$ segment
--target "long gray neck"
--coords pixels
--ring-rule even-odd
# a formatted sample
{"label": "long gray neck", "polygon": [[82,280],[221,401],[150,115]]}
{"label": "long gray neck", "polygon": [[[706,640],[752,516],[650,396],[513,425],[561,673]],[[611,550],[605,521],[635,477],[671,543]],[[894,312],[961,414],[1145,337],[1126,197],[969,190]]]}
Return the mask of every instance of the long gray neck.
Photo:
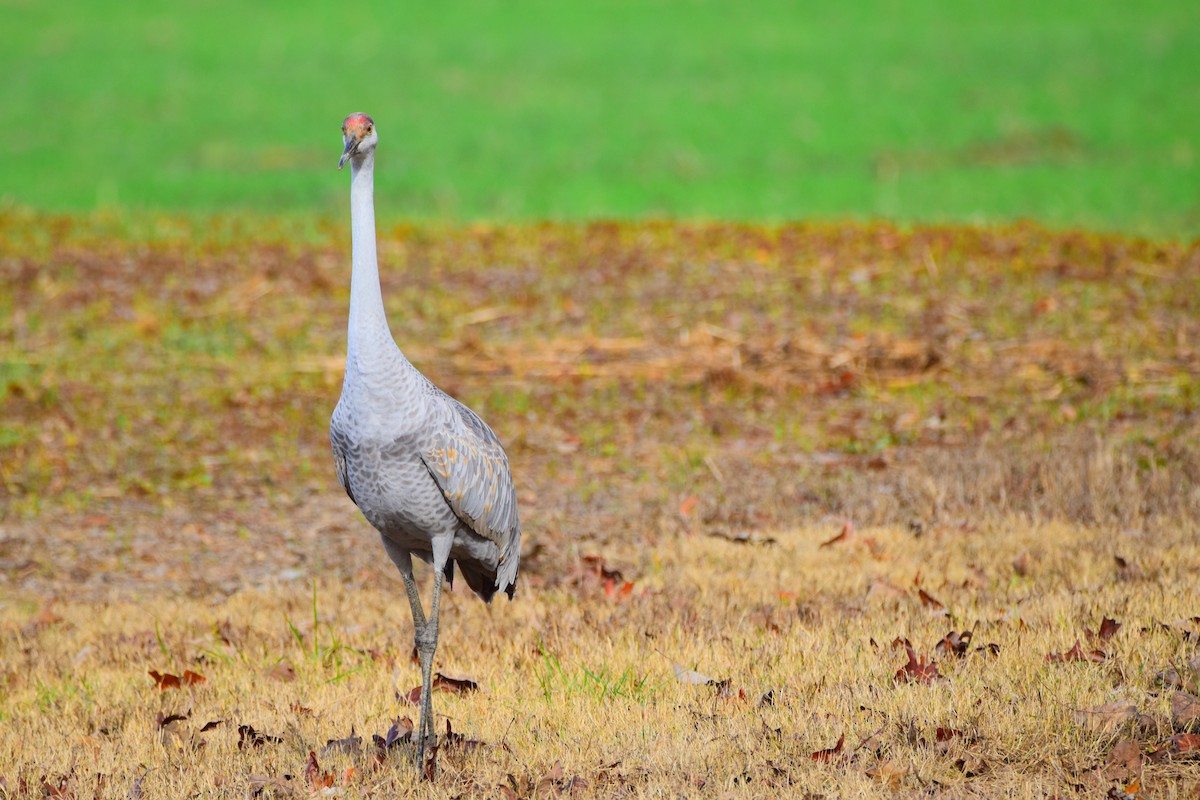
{"label": "long gray neck", "polygon": [[352,278],[348,330],[348,361],[354,361],[356,356],[372,360],[382,347],[395,347],[388,324],[381,293],[377,252],[373,196],[374,153],[370,152],[364,157],[351,159]]}

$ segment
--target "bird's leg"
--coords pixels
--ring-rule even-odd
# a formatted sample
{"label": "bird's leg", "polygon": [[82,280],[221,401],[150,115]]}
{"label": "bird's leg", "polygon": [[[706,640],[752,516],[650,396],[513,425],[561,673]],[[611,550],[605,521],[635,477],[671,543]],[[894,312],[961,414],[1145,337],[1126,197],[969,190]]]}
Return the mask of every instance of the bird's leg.
{"label": "bird's leg", "polygon": [[416,643],[416,638],[419,633],[426,625],[426,621],[417,586],[411,570],[407,573],[402,573],[402,576],[412,612],[414,623],[414,646]]}
{"label": "bird's leg", "polygon": [[432,602],[430,616],[420,628],[416,636],[416,643],[421,664],[422,680],[421,705],[418,739],[417,763],[419,769],[424,770],[424,754],[426,745],[432,746],[436,744],[435,728],[432,711],[432,664],[438,638],[438,621],[441,591],[444,579],[443,570],[435,569]]}

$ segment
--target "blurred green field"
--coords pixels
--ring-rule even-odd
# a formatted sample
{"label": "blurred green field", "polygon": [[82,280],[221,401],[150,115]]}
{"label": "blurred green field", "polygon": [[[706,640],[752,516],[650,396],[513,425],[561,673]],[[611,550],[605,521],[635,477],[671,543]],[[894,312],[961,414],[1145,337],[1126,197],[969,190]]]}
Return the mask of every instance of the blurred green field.
{"label": "blurred green field", "polygon": [[726,218],[760,221],[857,217],[976,222],[1031,217],[1053,226],[1080,226],[1174,237],[1200,234],[1200,12],[1194,2],[956,4],[871,0],[849,4],[658,2],[557,3],[548,1],[420,3],[111,3],[1,0],[0,46],[0,203],[56,211],[156,209],[200,213],[240,210],[293,215],[341,213],[347,180],[334,174],[340,118],[354,109],[374,113],[384,135],[379,190],[383,217],[445,220],[628,217]]}

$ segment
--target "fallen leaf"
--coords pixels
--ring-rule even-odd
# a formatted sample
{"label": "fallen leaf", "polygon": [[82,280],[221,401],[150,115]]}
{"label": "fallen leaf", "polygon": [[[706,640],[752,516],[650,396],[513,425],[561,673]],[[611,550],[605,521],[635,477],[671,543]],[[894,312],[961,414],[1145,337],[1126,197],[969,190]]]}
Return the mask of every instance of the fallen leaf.
{"label": "fallen leaf", "polygon": [[1138,709],[1135,704],[1119,701],[1114,701],[1092,710],[1078,710],[1073,713],[1073,720],[1079,725],[1098,735],[1110,734],[1126,724],[1138,718]]}
{"label": "fallen leaf", "polygon": [[433,679],[433,690],[438,691],[444,691],[456,694],[462,694],[479,690],[477,682],[465,676],[435,672]]}
{"label": "fallen leaf", "polygon": [[939,743],[947,742],[954,738],[963,736],[962,731],[958,729],[939,727],[935,731],[935,741]]}
{"label": "fallen leaf", "polygon": [[1139,800],[1143,797],[1140,784],[1140,779],[1136,778],[1122,788],[1112,787],[1105,796],[1114,800]]}
{"label": "fallen leaf", "polygon": [[943,614],[947,614],[944,604],[935,598],[923,589],[919,589],[919,597],[922,605],[931,610]]}
{"label": "fallen leaf", "polygon": [[889,759],[880,763],[873,768],[866,771],[868,776],[888,785],[895,786],[901,782],[908,774],[908,769],[899,759]]}
{"label": "fallen leaf", "polygon": [[622,573],[618,570],[611,570],[606,567],[602,558],[595,555],[586,555],[580,561],[580,566],[576,569],[577,580],[580,585],[599,585],[607,597],[627,598],[632,595],[633,583],[624,580]]}
{"label": "fallen leaf", "polygon": [[198,685],[206,682],[206,678],[202,675],[190,670],[185,670],[181,678],[181,682],[185,685]]}
{"label": "fallen leaf", "polygon": [[314,789],[319,789],[331,787],[334,781],[333,775],[327,772],[322,772],[319,765],[315,751],[310,750],[304,772],[305,778],[309,785]]}
{"label": "fallen leaf", "polygon": [[1140,776],[1142,769],[1142,754],[1139,745],[1131,739],[1121,739],[1108,753],[1103,771],[1105,778],[1112,780],[1126,780]]}
{"label": "fallen leaf", "polygon": [[843,750],[845,735],[842,733],[834,747],[814,752],[811,755],[811,759],[816,762],[829,763],[836,760],[839,760]]}
{"label": "fallen leaf", "polygon": [[1191,729],[1200,729],[1200,700],[1184,691],[1175,691],[1171,698],[1171,714],[1174,727],[1181,732]]}
{"label": "fallen leaf", "polygon": [[349,736],[341,739],[330,739],[322,749],[321,756],[323,757],[333,753],[340,753],[353,754],[359,752],[362,742],[362,738],[356,735],[352,726],[351,732]]}
{"label": "fallen leaf", "polygon": [[833,537],[819,544],[819,548],[824,548],[849,539],[853,532],[854,528],[852,522],[846,521],[840,532]]}
{"label": "fallen leaf", "polygon": [[450,719],[447,718],[445,734],[441,738],[439,742],[439,747],[445,746],[448,749],[460,749],[465,751],[469,751],[484,746],[484,742],[474,739],[470,739],[459,733],[453,731],[451,725]]}
{"label": "fallen leaf", "polygon": [[187,720],[190,716],[186,713],[182,714],[170,714],[164,715],[162,711],[158,712],[156,720],[158,729],[161,729],[177,721]]}
{"label": "fallen leaf", "polygon": [[1119,555],[1114,555],[1114,559],[1117,569],[1117,575],[1119,579],[1127,581],[1137,580],[1143,577],[1142,571],[1137,564]]}
{"label": "fallen leaf", "polygon": [[965,656],[973,636],[973,631],[964,631],[960,633],[951,630],[935,647],[935,651],[942,655],[954,655],[960,657]]}
{"label": "fallen leaf", "polygon": [[250,725],[243,724],[238,727],[239,740],[238,745],[239,750],[250,746],[257,747],[261,747],[267,743],[282,743],[283,739],[278,736],[262,733],[256,730]]}
{"label": "fallen leaf", "polygon": [[695,508],[698,502],[698,497],[695,495],[689,495],[680,503],[679,510],[680,517],[688,517]]}
{"label": "fallen leaf", "polygon": [[925,662],[924,658],[918,659],[912,647],[905,645],[908,658],[908,662],[897,671],[894,676],[897,683],[907,683],[912,682],[929,684],[934,680],[942,677],[938,670],[936,661]]}
{"label": "fallen leaf", "polygon": [[1024,550],[1015,558],[1012,563],[1013,568],[1017,575],[1023,577],[1029,574],[1031,567],[1031,557],[1028,550]]}
{"label": "fallen leaf", "polygon": [[1101,641],[1106,641],[1112,638],[1122,626],[1122,624],[1112,619],[1105,617],[1102,621],[1098,635]]}
{"label": "fallen leaf", "polygon": [[180,677],[172,674],[161,674],[154,670],[149,670],[148,673],[155,682],[158,688],[163,691],[175,688],[180,688],[181,684]]}
{"label": "fallen leaf", "polygon": [[182,750],[189,750],[205,744],[203,741],[197,742],[194,733],[181,723],[189,719],[189,714],[165,714],[160,711],[157,715],[156,720],[162,744],[167,747]]}
{"label": "fallen leaf", "polygon": [[286,795],[292,794],[292,788],[286,779],[264,775],[252,774],[247,776],[247,794],[251,797],[258,797],[264,794],[268,786],[274,789],[277,794]]}
{"label": "fallen leaf", "polygon": [[372,739],[376,749],[377,760],[381,763],[386,759],[386,751],[392,747],[405,743],[411,742],[414,725],[412,719],[406,716],[395,720],[383,737],[373,733]]}
{"label": "fallen leaf", "polygon": [[1167,739],[1173,747],[1175,752],[1182,753],[1200,753],[1200,734],[1178,734]]}
{"label": "fallen leaf", "polygon": [[1068,662],[1103,662],[1107,656],[1105,652],[1100,650],[1084,651],[1081,646],[1079,640],[1076,640],[1073,647],[1068,651],[1061,653],[1049,653],[1045,658],[1046,661],[1055,663]]}

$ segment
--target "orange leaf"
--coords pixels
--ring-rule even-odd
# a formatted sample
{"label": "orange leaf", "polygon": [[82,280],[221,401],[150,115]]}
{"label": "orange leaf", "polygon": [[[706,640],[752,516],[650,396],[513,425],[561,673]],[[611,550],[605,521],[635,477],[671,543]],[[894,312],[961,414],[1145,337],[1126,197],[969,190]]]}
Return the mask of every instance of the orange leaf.
{"label": "orange leaf", "polygon": [[681,516],[686,517],[692,512],[698,503],[698,499],[696,495],[690,495],[680,503],[679,512]]}
{"label": "orange leaf", "polygon": [[834,747],[818,751],[811,754],[811,759],[816,762],[829,763],[842,754],[845,736],[842,734]]}
{"label": "orange leaf", "polygon": [[181,682],[178,676],[171,674],[161,674],[154,670],[149,670],[148,673],[155,682],[158,688],[164,691],[171,688],[180,688]]}
{"label": "orange leaf", "polygon": [[850,537],[853,532],[853,526],[851,522],[847,521],[844,525],[840,533],[828,540],[823,542],[819,546],[821,549],[846,540]]}

